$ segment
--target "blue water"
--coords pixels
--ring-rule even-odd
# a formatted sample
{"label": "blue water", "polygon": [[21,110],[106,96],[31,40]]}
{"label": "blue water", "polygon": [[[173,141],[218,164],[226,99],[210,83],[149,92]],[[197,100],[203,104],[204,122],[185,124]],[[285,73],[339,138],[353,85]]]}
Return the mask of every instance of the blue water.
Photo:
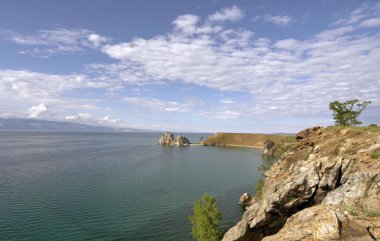
{"label": "blue water", "polygon": [[[237,204],[239,196],[244,192],[253,192],[255,184],[259,176],[259,166],[265,163],[259,151],[251,148],[226,148],[195,146],[184,148],[171,148],[155,145],[161,133],[78,133],[56,132],[0,132],[0,240],[34,240],[38,241],[81,240],[145,240],[191,241],[191,227],[188,218],[191,213],[192,203],[206,191],[217,198],[218,204],[224,215],[223,226],[228,227],[232,225],[241,217],[242,211]],[[203,134],[186,134],[195,142]]]}

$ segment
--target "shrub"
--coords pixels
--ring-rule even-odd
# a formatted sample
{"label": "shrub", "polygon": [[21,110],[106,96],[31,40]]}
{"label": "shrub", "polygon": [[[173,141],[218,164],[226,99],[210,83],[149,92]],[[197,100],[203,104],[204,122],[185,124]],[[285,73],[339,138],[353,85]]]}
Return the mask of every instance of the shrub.
{"label": "shrub", "polygon": [[210,195],[206,193],[198,200],[194,203],[193,210],[193,215],[189,217],[192,225],[192,234],[195,239],[199,241],[219,241],[222,237],[222,232],[219,226],[222,218],[222,214],[217,207],[216,203],[216,199]]}

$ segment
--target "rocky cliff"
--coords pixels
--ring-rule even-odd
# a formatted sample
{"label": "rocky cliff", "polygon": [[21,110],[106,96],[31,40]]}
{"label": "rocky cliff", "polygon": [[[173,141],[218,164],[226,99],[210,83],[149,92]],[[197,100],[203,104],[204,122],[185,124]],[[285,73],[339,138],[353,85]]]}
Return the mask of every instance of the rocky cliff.
{"label": "rocky cliff", "polygon": [[285,241],[296,240],[380,240],[380,127],[352,127],[348,128],[332,127],[327,128],[315,127],[300,132],[297,136],[298,143],[288,151],[265,173],[266,179],[260,198],[256,198],[251,201],[241,220],[224,235],[223,241],[232,241],[281,240]]}

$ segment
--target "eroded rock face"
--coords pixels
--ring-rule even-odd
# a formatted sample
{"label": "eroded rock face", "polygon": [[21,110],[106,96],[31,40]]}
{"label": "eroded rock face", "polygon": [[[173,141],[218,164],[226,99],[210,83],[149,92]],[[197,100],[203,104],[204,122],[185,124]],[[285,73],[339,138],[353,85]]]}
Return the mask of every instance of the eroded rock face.
{"label": "eroded rock face", "polygon": [[275,142],[271,141],[273,140],[268,139],[264,142],[263,153],[264,155],[273,156],[274,156],[275,148]]}
{"label": "eroded rock face", "polygon": [[245,208],[249,207],[249,206],[253,205],[253,204],[255,201],[253,197],[249,194],[248,193],[244,193],[240,198],[239,200],[239,204]]}
{"label": "eroded rock face", "polygon": [[158,142],[158,144],[163,145],[168,145],[168,146],[172,145],[173,141],[174,141],[174,137],[173,133],[169,132],[165,132],[161,137]]}
{"label": "eroded rock face", "polygon": [[175,137],[171,145],[178,146],[186,146],[190,145],[190,141],[185,137],[181,135],[179,135]]}
{"label": "eroded rock face", "polygon": [[[380,132],[358,132],[354,129],[341,129],[337,128],[323,129],[319,126],[301,131],[297,136],[298,144],[288,152],[265,173],[266,178],[261,198],[248,208],[244,214],[241,221],[227,232],[222,241],[248,241],[265,240],[335,240],[366,240],[371,237],[380,239],[380,161],[370,157],[372,152],[380,149]],[[283,239],[285,234],[289,236],[289,239]],[[311,224],[303,226],[302,222]],[[357,237],[352,233],[358,232]]]}
{"label": "eroded rock face", "polygon": [[277,234],[265,237],[261,240],[266,241],[304,241],[308,240],[312,241],[317,240],[339,240],[362,241],[373,241],[372,237],[364,227],[354,220],[348,215],[345,214],[343,210],[336,206],[326,205],[319,205],[307,208],[297,213],[288,219],[285,225]]}
{"label": "eroded rock face", "polygon": [[158,142],[158,144],[168,146],[188,146],[190,145],[190,141],[185,137],[181,135],[179,135],[174,138],[174,135],[170,132],[165,132],[161,137]]}

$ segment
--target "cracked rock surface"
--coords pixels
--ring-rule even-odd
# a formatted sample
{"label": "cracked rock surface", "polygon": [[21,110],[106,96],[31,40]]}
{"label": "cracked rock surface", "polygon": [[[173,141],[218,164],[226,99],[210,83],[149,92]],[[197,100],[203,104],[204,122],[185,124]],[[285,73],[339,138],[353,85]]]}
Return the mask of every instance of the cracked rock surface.
{"label": "cracked rock surface", "polygon": [[261,197],[248,207],[241,220],[224,235],[222,241],[291,240],[380,240],[380,158],[380,128],[348,127],[313,127],[300,132],[297,136],[298,144],[283,155],[265,174],[266,178]]}

